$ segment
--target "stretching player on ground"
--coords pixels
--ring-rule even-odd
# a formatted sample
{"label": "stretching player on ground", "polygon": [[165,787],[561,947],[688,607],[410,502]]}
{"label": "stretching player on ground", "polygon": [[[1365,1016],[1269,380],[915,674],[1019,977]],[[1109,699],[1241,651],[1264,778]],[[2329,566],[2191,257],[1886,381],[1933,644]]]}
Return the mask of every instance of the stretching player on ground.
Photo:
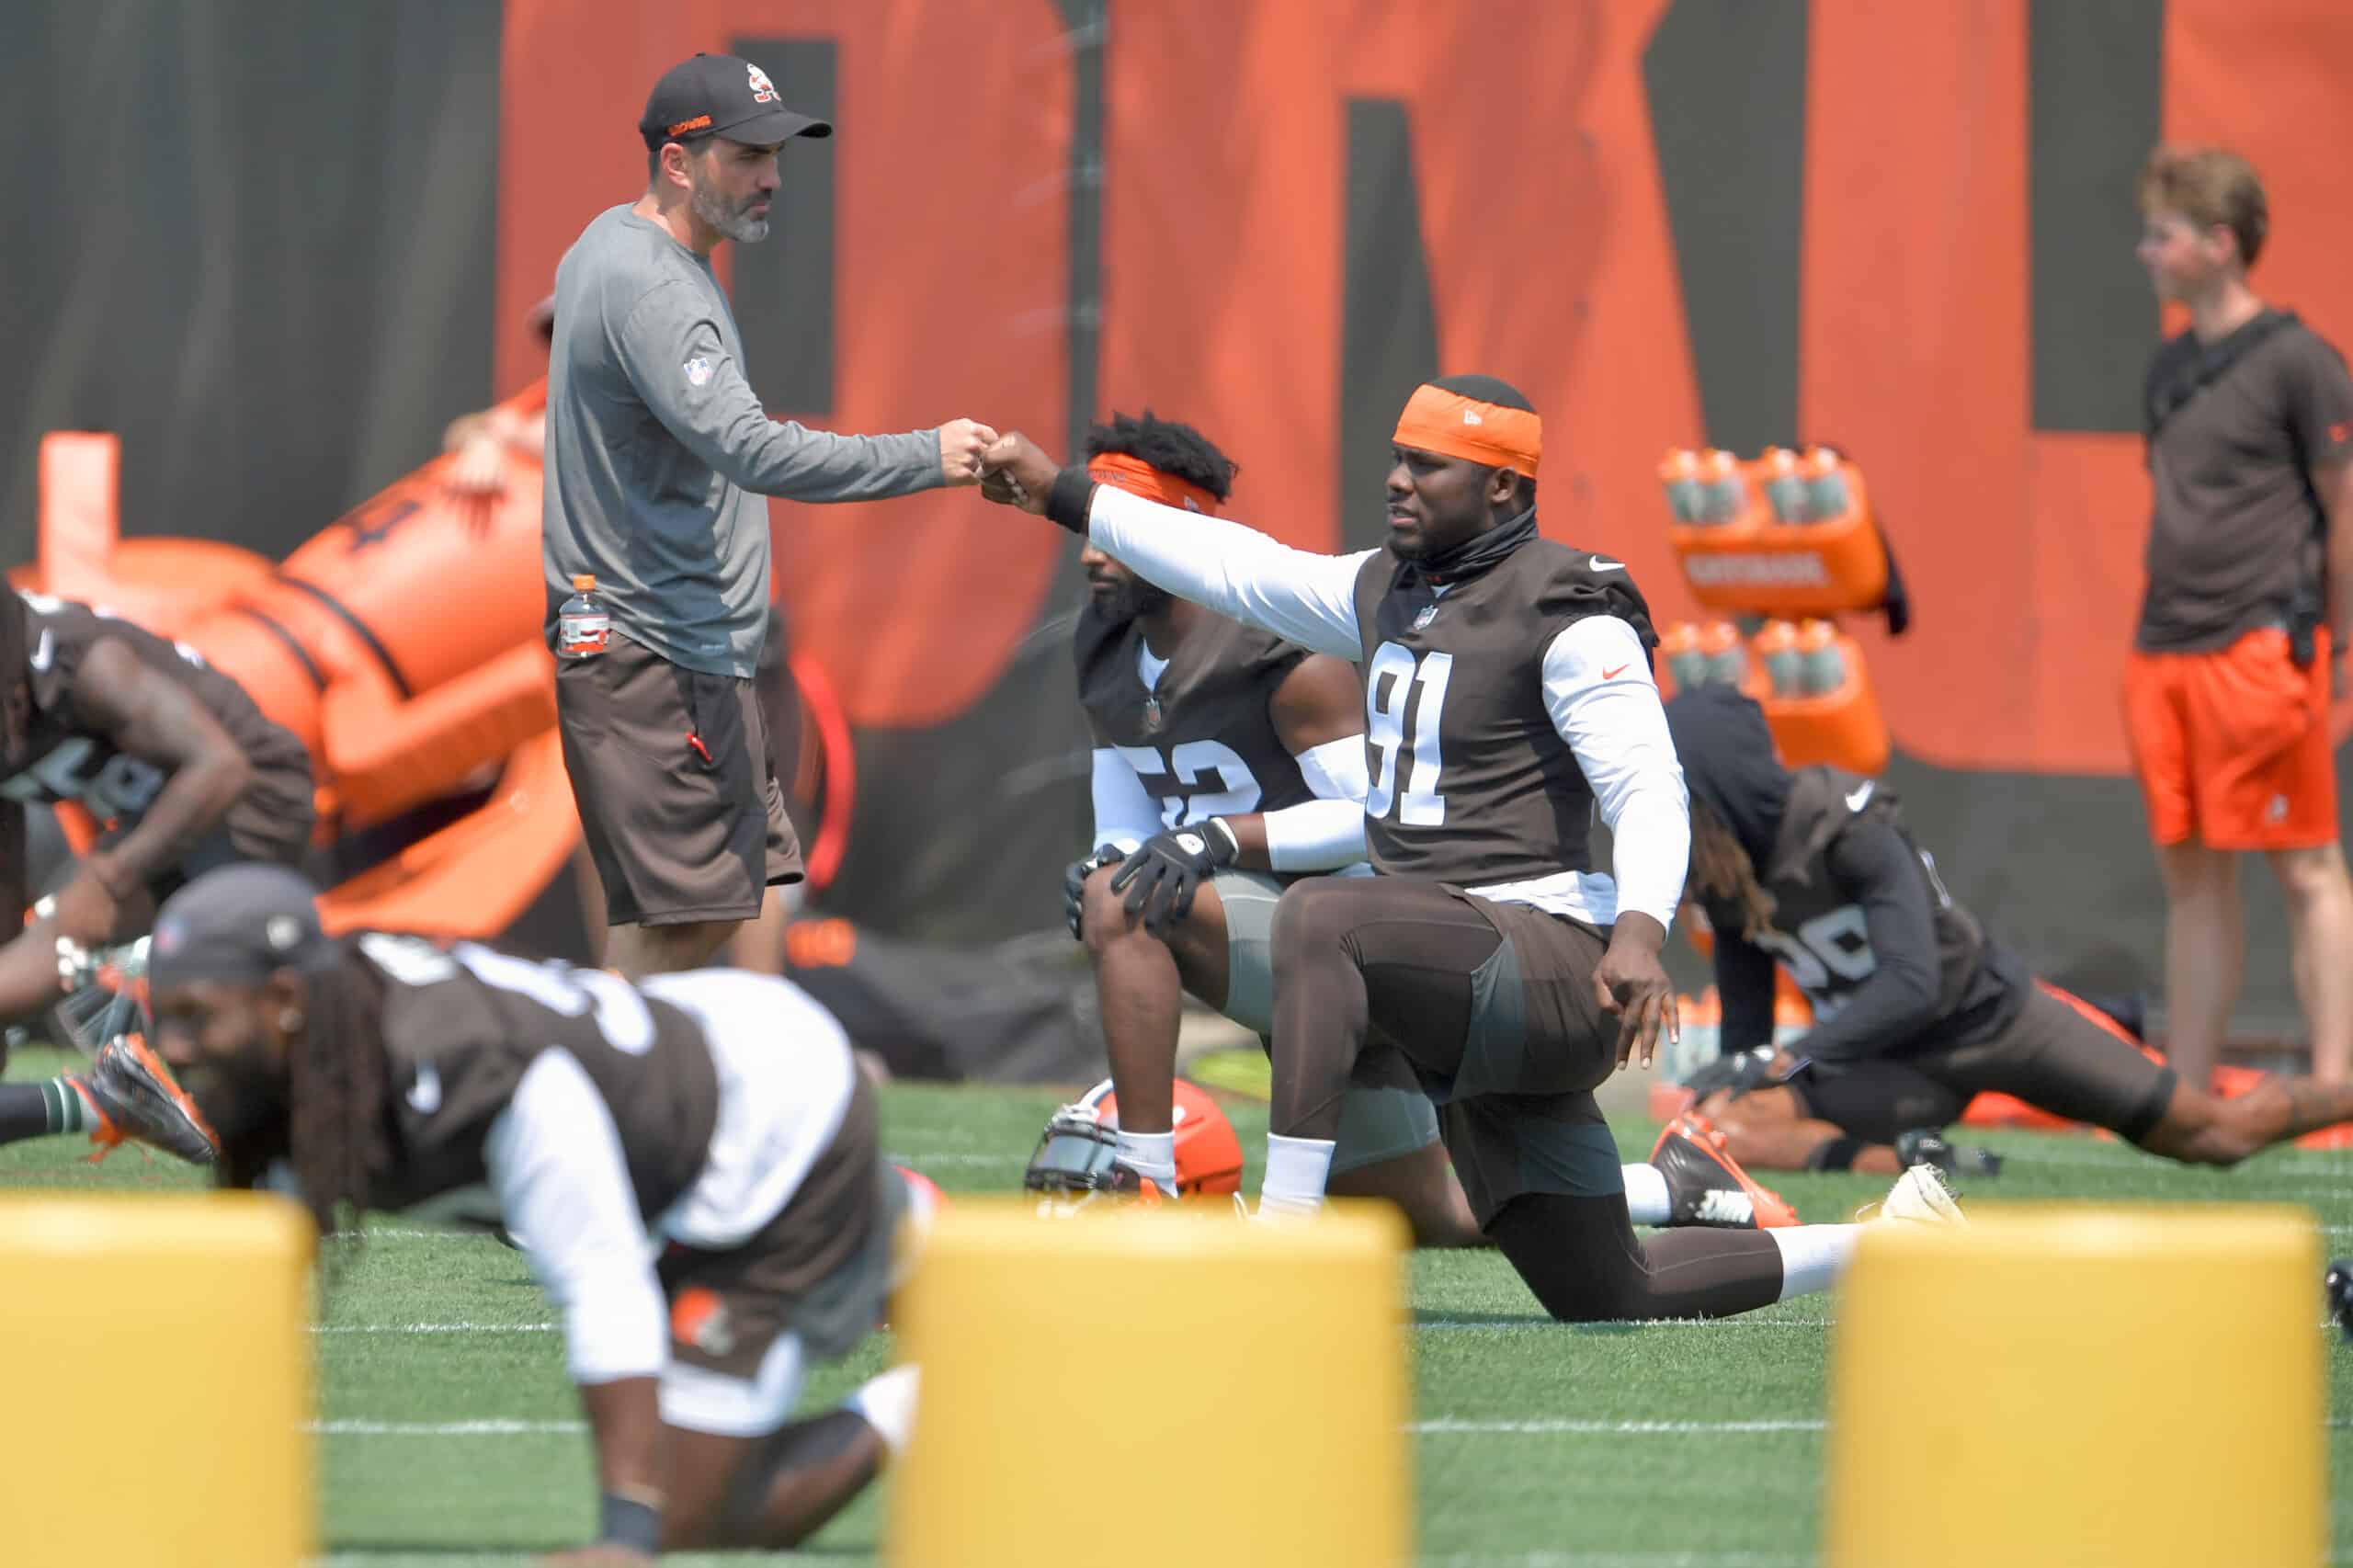
{"label": "stretching player on ground", "polygon": [[[1153,587],[1090,543],[1081,556],[1091,587],[1074,637],[1079,694],[1094,738],[1095,851],[1066,880],[1072,928],[1091,951],[1119,1114],[1113,1186],[1159,1198],[1178,1191],[1172,1091],[1183,991],[1265,1038],[1274,1027],[1269,933],[1283,888],[1306,874],[1365,870],[1363,698],[1348,662],[1300,648]],[[1484,1242],[1440,1142],[1436,1113],[1400,1053],[1376,1046],[1362,1054],[1341,1108],[1329,1193],[1386,1199],[1401,1208],[1421,1246],[1477,1245]],[[1099,482],[1198,515],[1215,516],[1230,496],[1234,465],[1198,430],[1146,415],[1118,415],[1088,434],[1088,472]],[[1631,1209],[1637,1223],[1792,1224],[1788,1206],[1748,1183],[1710,1142],[1674,1129],[1648,1165],[1626,1167]]]}
{"label": "stretching player on ground", "polygon": [[2105,1128],[2154,1153],[2187,1163],[2232,1165],[2272,1144],[2353,1118],[2353,1090],[2306,1079],[2270,1079],[2240,1098],[2216,1099],[2145,1054],[2096,1011],[2035,982],[2022,962],[1947,892],[1930,855],[1911,840],[1893,794],[1872,780],[1826,766],[1784,770],[1758,705],[1727,687],[1680,693],[1665,711],[1692,798],[1691,892],[1714,926],[1714,960],[1727,1059],[1770,1041],[1775,960],[1786,967],[1813,1006],[1816,1023],[1773,1072],[1709,1092],[1699,1106],[1743,1163],[1771,1168],[1893,1172],[1920,1132],[1947,1127],[1979,1091],[2000,1091],[2054,1114]]}
{"label": "stretching player on ground", "polygon": [[[1722,1316],[1827,1287],[1852,1254],[1856,1226],[1633,1233],[1616,1146],[1591,1092],[1620,1063],[1651,1061],[1660,1028],[1674,1028],[1673,991],[1658,958],[1689,856],[1683,787],[1650,670],[1648,611],[1621,564],[1539,538],[1534,501],[1541,426],[1523,395],[1491,377],[1454,377],[1420,387],[1400,417],[1388,482],[1390,543],[1343,558],[1294,551],[1249,528],[1159,506],[1056,464],[1026,437],[1009,437],[991,451],[983,494],[1048,515],[1165,589],[1363,669],[1370,780],[1364,812],[1374,878],[1311,877],[1284,891],[1274,926],[1273,1098],[1260,1214],[1313,1213],[1325,1194],[1341,1105],[1358,1058],[1374,1037],[1403,1052],[1440,1108],[1442,1135],[1477,1220],[1552,1315],[1575,1320]],[[1918,1166],[1900,1178],[1884,1209],[1898,1220],[1958,1214],[1932,1169]],[[1597,809],[1614,832],[1617,879],[1593,871],[1586,835]]]}
{"label": "stretching player on ground", "polygon": [[[310,757],[299,739],[265,717],[241,687],[192,653],[121,619],[57,598],[0,591],[0,678],[8,682],[0,707],[0,910],[24,911],[30,896],[26,811],[74,802],[105,830],[63,887],[33,905],[31,924],[0,949],[0,1022],[28,1022],[96,980],[107,947],[145,931],[161,900],[205,869],[243,861],[297,862],[308,848],[313,809]],[[52,1134],[88,1133],[107,1147],[132,1136],[193,1161],[210,1160],[212,1142],[136,1034],[98,1041],[93,1069],[36,1084],[0,1085],[0,1144]]]}
{"label": "stretching player on ground", "polygon": [[683,1547],[790,1548],[852,1499],[910,1434],[916,1390],[911,1367],[882,1373],[834,1412],[791,1419],[806,1366],[841,1357],[877,1324],[894,1274],[893,1244],[909,1190],[879,1155],[874,1100],[834,1018],[786,981],[728,970],[682,973],[632,985],[616,976],[379,932],[326,939],[306,883],[278,868],[238,867],[203,877],[167,903],[157,921],[150,974],[157,1045],[222,1137],[221,1182],[241,1187],[290,1176],[324,1233],[484,1181],[563,1322],[568,1360],[594,1435],[603,1506],[599,1544],[558,1562],[628,1564]]}

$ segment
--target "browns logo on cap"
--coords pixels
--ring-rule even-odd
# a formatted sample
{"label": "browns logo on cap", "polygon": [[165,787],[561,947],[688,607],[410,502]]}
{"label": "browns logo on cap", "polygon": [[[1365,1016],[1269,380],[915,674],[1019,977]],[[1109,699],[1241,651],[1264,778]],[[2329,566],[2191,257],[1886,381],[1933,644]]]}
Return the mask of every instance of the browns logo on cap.
{"label": "browns logo on cap", "polygon": [[665,72],[653,88],[638,127],[650,150],[681,138],[714,135],[753,146],[777,145],[798,136],[826,138],[833,132],[829,122],[786,108],[771,78],[758,65],[739,57],[699,53]]}

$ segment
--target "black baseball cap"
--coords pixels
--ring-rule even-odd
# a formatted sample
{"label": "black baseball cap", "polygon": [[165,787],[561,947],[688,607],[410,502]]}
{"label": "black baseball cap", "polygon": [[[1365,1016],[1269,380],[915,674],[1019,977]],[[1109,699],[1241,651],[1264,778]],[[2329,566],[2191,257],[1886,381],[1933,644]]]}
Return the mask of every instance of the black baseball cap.
{"label": "black baseball cap", "polygon": [[786,108],[769,76],[756,65],[738,56],[700,53],[667,71],[654,86],[639,128],[650,150],[667,142],[716,134],[746,145],[776,145],[796,136],[830,137],[833,127],[827,122]]}
{"label": "black baseball cap", "polygon": [[201,875],[167,898],[155,915],[146,976],[151,986],[162,991],[193,980],[254,984],[279,968],[301,968],[317,960],[329,947],[315,907],[316,889],[293,870],[272,865],[255,863],[226,867]]}

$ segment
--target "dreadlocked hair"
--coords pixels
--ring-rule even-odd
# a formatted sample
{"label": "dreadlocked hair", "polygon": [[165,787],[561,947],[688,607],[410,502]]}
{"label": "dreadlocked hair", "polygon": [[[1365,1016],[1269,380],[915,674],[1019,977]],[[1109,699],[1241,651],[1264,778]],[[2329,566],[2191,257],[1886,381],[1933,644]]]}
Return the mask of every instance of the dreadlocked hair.
{"label": "dreadlocked hair", "polygon": [[1720,815],[1696,792],[1690,799],[1691,856],[1690,882],[1699,892],[1739,905],[1744,918],[1743,937],[1752,941],[1769,927],[1777,904],[1770,892],[1761,885],[1749,854]]}
{"label": "dreadlocked hair", "polygon": [[369,1204],[374,1179],[390,1165],[392,1154],[385,1104],[388,1070],[381,1030],[382,981],[352,942],[338,943],[309,978],[304,1040],[290,1060],[289,1155],[322,1235],[356,1228]]}

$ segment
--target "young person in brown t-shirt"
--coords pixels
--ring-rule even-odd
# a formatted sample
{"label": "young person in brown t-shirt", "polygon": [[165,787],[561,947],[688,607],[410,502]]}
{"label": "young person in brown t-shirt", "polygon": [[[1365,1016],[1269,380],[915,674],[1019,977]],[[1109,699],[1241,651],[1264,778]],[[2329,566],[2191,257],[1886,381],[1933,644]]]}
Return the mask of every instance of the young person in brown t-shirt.
{"label": "young person in brown t-shirt", "polygon": [[2143,172],[2138,198],[2146,222],[2137,252],[2161,297],[2187,306],[2191,327],[2159,349],[2144,386],[2144,422],[2154,499],[2144,597],[2124,691],[2129,733],[2167,892],[2167,1052],[2187,1084],[2206,1085],[2242,981],[2245,940],[2236,874],[2238,852],[2266,851],[2287,897],[2295,983],[2312,1038],[2315,1077],[2342,1082],[2353,1072],[2353,886],[2341,848],[2329,725],[2330,696],[2347,691],[2345,655],[2353,632],[2353,385],[2338,352],[2290,312],[2270,309],[2246,281],[2268,231],[2266,198],[2252,166],[2225,150],[2158,150]]}

